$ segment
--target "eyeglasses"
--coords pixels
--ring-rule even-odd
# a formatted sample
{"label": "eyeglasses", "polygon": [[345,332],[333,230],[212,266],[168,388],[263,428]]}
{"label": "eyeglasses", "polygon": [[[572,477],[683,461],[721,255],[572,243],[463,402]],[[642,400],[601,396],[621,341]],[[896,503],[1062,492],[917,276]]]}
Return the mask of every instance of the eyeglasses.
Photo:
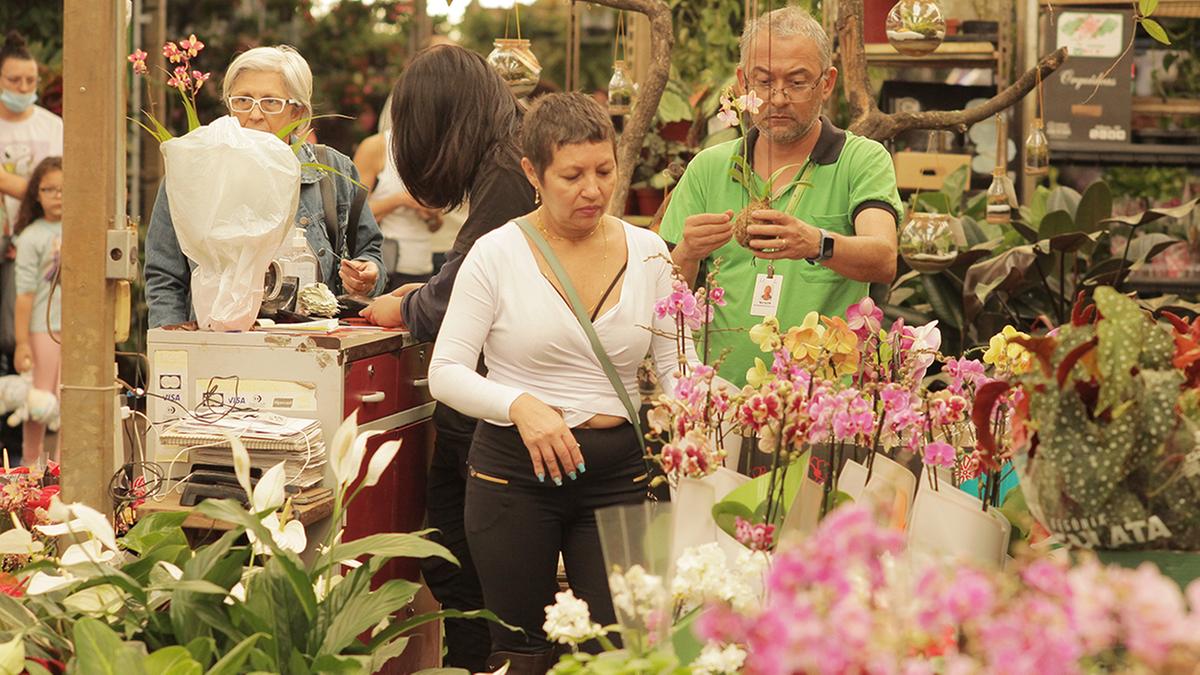
{"label": "eyeglasses", "polygon": [[824,73],[813,82],[794,82],[778,87],[774,87],[768,82],[754,81],[749,84],[749,89],[765,101],[770,101],[775,93],[779,93],[788,102],[804,102],[810,100],[825,77]]}
{"label": "eyeglasses", "polygon": [[63,194],[63,187],[40,187],[39,192],[41,195],[48,196],[52,195],[61,197]]}
{"label": "eyeglasses", "polygon": [[300,102],[294,99],[287,99],[271,97],[257,99],[249,96],[234,96],[227,99],[228,106],[231,111],[237,113],[250,113],[256,105],[262,113],[268,115],[274,115],[282,113],[289,104],[300,106]]}

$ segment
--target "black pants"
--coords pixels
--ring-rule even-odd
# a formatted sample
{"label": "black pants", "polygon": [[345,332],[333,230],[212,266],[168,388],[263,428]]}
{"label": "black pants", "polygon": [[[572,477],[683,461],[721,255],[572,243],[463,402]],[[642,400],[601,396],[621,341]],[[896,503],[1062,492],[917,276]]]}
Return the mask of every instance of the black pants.
{"label": "black pants", "polygon": [[[466,611],[483,609],[484,597],[467,542],[463,519],[467,469],[466,459],[477,421],[439,403],[433,415],[436,432],[434,456],[427,477],[427,526],[439,530],[429,538],[448,548],[460,562],[458,566],[441,559],[431,558],[423,560],[421,566],[424,579],[432,594],[444,608]],[[444,623],[446,649],[445,666],[465,669],[473,673],[486,671],[486,658],[490,652],[490,637],[487,620],[447,619]]]}
{"label": "black pants", "polygon": [[492,651],[539,652],[553,648],[543,629],[545,607],[555,603],[558,559],[561,552],[571,590],[588,604],[593,621],[605,626],[615,622],[595,516],[596,509],[614,505],[636,503],[645,499],[647,475],[639,444],[631,424],[604,430],[574,429],[587,469],[573,481],[564,476],[564,486],[537,482],[527,451],[516,429],[479,423],[470,453],[471,474],[467,483],[465,520],[467,537],[483,588],[485,606],[504,621],[525,630],[524,635],[492,624]]}

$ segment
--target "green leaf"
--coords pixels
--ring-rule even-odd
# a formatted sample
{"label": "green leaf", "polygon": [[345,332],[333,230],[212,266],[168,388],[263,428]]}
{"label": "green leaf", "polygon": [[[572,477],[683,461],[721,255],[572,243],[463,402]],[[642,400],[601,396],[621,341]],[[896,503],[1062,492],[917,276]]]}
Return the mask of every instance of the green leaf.
{"label": "green leaf", "polygon": [[75,646],[75,658],[69,672],[78,675],[141,675],[147,672],[130,646],[121,641],[120,637],[101,621],[84,617],[75,622],[72,633]]}
{"label": "green leaf", "polygon": [[1075,215],[1075,223],[1079,231],[1091,233],[1102,229],[1102,223],[1112,216],[1112,193],[1107,183],[1103,181],[1097,181],[1089,185],[1082,196]]}
{"label": "green leaf", "polygon": [[961,295],[958,289],[948,285],[944,276],[926,274],[921,276],[921,282],[938,319],[952,327],[961,330],[963,326],[963,317]]}
{"label": "green leaf", "polygon": [[1039,240],[1049,239],[1059,235],[1071,233],[1078,231],[1076,224],[1068,212],[1061,210],[1057,210],[1049,213],[1042,219],[1038,232]]}
{"label": "green leaf", "polygon": [[195,511],[210,518],[236,525],[251,532],[265,545],[270,549],[273,555],[283,555],[284,551],[276,544],[268,529],[263,525],[259,516],[250,513],[237,502],[230,500],[216,500],[208,499],[196,506]]}
{"label": "green leaf", "polygon": [[1152,15],[1157,7],[1160,0],[1138,0],[1138,4],[1139,14],[1143,17],[1148,17]]}
{"label": "green leaf", "polygon": [[354,570],[329,593],[319,609],[313,644],[320,644],[316,654],[338,654],[355,641],[360,634],[372,628],[382,620],[400,610],[411,602],[420,588],[418,584],[400,578],[388,581],[375,590],[369,591],[370,571],[365,566]]}
{"label": "green leaf", "polygon": [[323,173],[327,173],[335,175],[348,181],[357,187],[366,191],[369,191],[366,185],[351,176],[345,174],[330,166],[314,161],[312,162],[302,162],[300,167],[305,168],[313,169]]}
{"label": "green leaf", "polygon": [[207,671],[206,675],[236,675],[242,671],[242,665],[249,656],[254,645],[259,639],[267,636],[261,633],[255,633],[245,638],[219,660]]}
{"label": "green leaf", "polygon": [[195,660],[190,652],[184,647],[176,645],[159,649],[145,658],[143,664],[146,671],[158,675],[200,675],[203,671],[201,664]]}
{"label": "green leaf", "polygon": [[186,538],[183,533],[181,527],[188,514],[184,512],[161,512],[150,514],[142,519],[122,538],[122,542],[125,547],[139,554],[143,554],[154,547],[168,543],[178,543],[180,539],[186,545]]}
{"label": "green leaf", "polygon": [[[388,661],[401,655],[406,649],[411,638],[404,636],[400,636],[375,648],[371,652],[371,672],[381,672]],[[420,672],[428,672],[434,669],[428,669]]]}
{"label": "green leaf", "polygon": [[918,210],[926,212],[946,214],[951,214],[951,203],[950,198],[947,194],[940,192],[928,192],[920,194],[917,200]]}
{"label": "green leaf", "polygon": [[202,667],[207,667],[209,663],[213,660],[216,650],[216,645],[214,640],[210,637],[201,637],[190,641],[186,646],[186,648],[196,661],[200,663]]}
{"label": "green leaf", "polygon": [[315,571],[322,572],[336,562],[355,559],[365,555],[380,556],[386,559],[401,557],[422,559],[432,557],[441,558],[457,565],[458,561],[454,555],[442,545],[423,537],[433,530],[426,530],[415,533],[387,533],[372,535],[336,545],[324,556]]}
{"label": "green leaf", "polygon": [[1165,45],[1170,45],[1171,41],[1168,34],[1156,20],[1145,18],[1140,20],[1141,25],[1149,35],[1157,41]]}
{"label": "green leaf", "polygon": [[351,673],[356,674],[376,671],[368,670],[372,658],[368,656],[347,656],[323,655],[315,660],[312,667],[312,672],[323,673]]}
{"label": "green leaf", "polygon": [[1065,211],[1074,219],[1081,199],[1081,195],[1073,189],[1065,186],[1059,186],[1052,190],[1048,196],[1046,202],[1046,213],[1060,210]]}
{"label": "green leaf", "polygon": [[452,619],[484,619],[516,632],[521,632],[520,628],[508,624],[499,619],[493,612],[486,610],[477,610],[465,611],[446,609],[426,613],[408,618],[403,621],[394,621],[387,627],[372,637],[368,646],[369,649],[377,649],[389,641],[420,626],[437,620]]}
{"label": "green leaf", "polygon": [[50,671],[38,663],[27,659],[25,662],[25,672],[28,675],[53,675]]}
{"label": "green leaf", "polygon": [[328,114],[317,115],[301,118],[281,128],[275,135],[282,140],[285,140],[302,125],[306,124],[318,119],[329,118],[338,118],[350,120],[354,118],[346,115],[332,113]]}
{"label": "green leaf", "polygon": [[964,165],[949,174],[943,182],[942,191],[946,196],[948,200],[948,207],[952,210],[947,213],[956,214],[962,202],[962,197],[968,185],[969,171],[969,166]]}
{"label": "green leaf", "polygon": [[1138,214],[1127,216],[1109,218],[1102,222],[1108,223],[1121,224],[1137,227],[1151,223],[1163,218],[1185,218],[1200,205],[1200,197],[1175,207],[1149,209]]}
{"label": "green leaf", "polygon": [[1026,274],[1038,259],[1033,245],[1023,245],[1010,249],[995,257],[975,263],[968,270],[964,278],[963,298],[965,324],[971,324],[982,310],[991,294],[998,289],[1009,291],[1016,290],[1024,280]]}
{"label": "green leaf", "polygon": [[[765,507],[770,487],[771,471],[741,484],[713,506],[712,513],[719,527],[732,537],[736,534],[736,515],[753,522],[755,514]],[[809,454],[807,452],[788,466],[784,480],[782,502],[783,508],[778,508],[780,519],[795,500],[803,480],[808,471]]]}
{"label": "green leaf", "polygon": [[273,556],[259,573],[254,575],[248,584],[245,608],[270,627],[276,661],[283,664],[294,649],[307,651],[309,634],[316,616],[317,604],[312,582],[300,566],[285,557]]}

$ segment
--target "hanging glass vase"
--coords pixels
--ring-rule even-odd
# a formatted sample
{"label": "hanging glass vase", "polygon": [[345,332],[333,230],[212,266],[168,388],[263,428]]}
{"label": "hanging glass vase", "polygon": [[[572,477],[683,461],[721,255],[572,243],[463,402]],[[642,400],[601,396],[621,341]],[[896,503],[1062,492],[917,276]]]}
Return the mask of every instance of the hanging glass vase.
{"label": "hanging glass vase", "polygon": [[626,62],[622,60],[615,60],[613,67],[613,73],[608,85],[608,111],[611,116],[629,115],[636,94],[635,87]]}
{"label": "hanging glass vase", "polygon": [[890,44],[901,54],[918,57],[931,53],[941,44],[945,36],[946,24],[938,2],[931,0],[899,0],[890,11],[885,22],[886,33]]}
{"label": "hanging glass vase", "polygon": [[986,194],[986,222],[993,224],[1009,224],[1011,220],[1011,205],[1007,186],[1008,178],[1004,167],[997,167],[993,172],[993,180]]}
{"label": "hanging glass vase", "polygon": [[537,58],[530,49],[530,40],[524,39],[499,38],[494,41],[494,48],[486,60],[507,84],[514,95],[520,98],[528,95],[535,89],[540,79],[541,66]]}
{"label": "hanging glass vase", "polygon": [[1024,152],[1024,169],[1027,176],[1041,176],[1048,174],[1050,162],[1050,153],[1049,144],[1043,128],[1043,120],[1034,118],[1031,130],[1025,141]]}
{"label": "hanging glass vase", "polygon": [[899,253],[911,269],[924,273],[936,273],[948,268],[957,259],[959,248],[955,238],[950,216],[945,214],[912,212],[909,216],[901,232],[899,242]]}

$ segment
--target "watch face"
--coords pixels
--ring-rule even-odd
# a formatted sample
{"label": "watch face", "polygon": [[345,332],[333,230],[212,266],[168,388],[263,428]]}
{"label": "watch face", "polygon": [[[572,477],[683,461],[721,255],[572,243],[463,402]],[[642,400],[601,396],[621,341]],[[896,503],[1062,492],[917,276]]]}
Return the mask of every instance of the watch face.
{"label": "watch face", "polygon": [[832,257],[834,252],[834,239],[826,233],[823,232],[821,242],[821,259],[828,259]]}

